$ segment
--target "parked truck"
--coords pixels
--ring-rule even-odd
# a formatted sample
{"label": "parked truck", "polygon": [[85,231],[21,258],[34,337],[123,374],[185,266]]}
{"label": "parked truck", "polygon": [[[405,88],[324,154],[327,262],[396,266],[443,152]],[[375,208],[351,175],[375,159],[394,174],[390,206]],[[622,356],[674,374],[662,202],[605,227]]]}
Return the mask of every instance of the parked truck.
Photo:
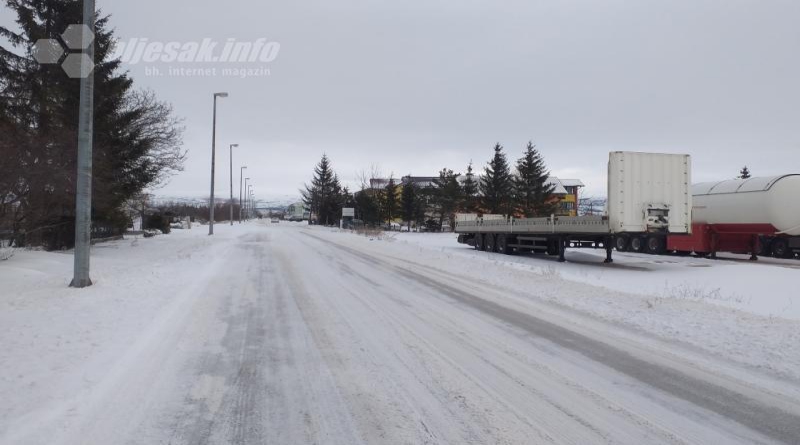
{"label": "parked truck", "polygon": [[690,191],[691,177],[691,160],[689,155],[628,152],[610,152],[608,166],[608,195],[607,214],[603,216],[520,218],[503,215],[457,215],[455,231],[459,234],[458,241],[484,251],[512,254],[519,251],[545,252],[559,257],[559,261],[565,261],[564,251],[569,247],[603,247],[606,251],[605,262],[612,263],[612,249],[622,244],[639,246],[654,253],[666,250],[667,235],[691,235],[692,196]]}

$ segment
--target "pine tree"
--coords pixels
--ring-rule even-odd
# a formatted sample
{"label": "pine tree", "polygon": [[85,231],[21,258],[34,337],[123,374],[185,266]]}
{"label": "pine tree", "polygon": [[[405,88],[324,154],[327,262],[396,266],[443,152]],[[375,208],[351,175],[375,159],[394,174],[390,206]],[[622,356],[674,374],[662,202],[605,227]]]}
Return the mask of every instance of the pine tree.
{"label": "pine tree", "polygon": [[529,141],[523,157],[517,161],[517,174],[514,181],[515,212],[525,217],[546,216],[554,212],[556,204],[549,201],[555,188],[554,184],[548,184],[549,173],[546,168],[543,158],[534,145]]}
{"label": "pine tree", "polygon": [[383,211],[384,221],[391,223],[394,219],[396,217],[398,205],[397,196],[397,186],[393,178],[390,176],[388,183],[384,189],[384,196],[383,203],[384,207]]}
{"label": "pine tree", "polygon": [[490,214],[500,214],[511,215],[513,212],[513,182],[508,163],[502,147],[498,142],[494,148],[495,153],[493,158],[487,165],[484,170],[484,175],[480,180],[479,187],[482,197],[482,203],[483,211]]}
{"label": "pine tree", "polygon": [[362,220],[364,224],[371,225],[380,223],[381,211],[378,200],[371,189],[365,188],[354,195],[357,218]]}
{"label": "pine tree", "polygon": [[434,199],[439,215],[439,226],[441,227],[445,219],[449,220],[451,229],[454,227],[454,215],[458,208],[462,200],[461,188],[457,179],[458,175],[449,169],[445,168],[439,172],[439,177],[434,180]]}
{"label": "pine tree", "polygon": [[417,196],[416,187],[412,182],[405,183],[402,188],[401,201],[402,219],[407,222],[409,233],[411,230],[411,223],[416,219]]}
{"label": "pine tree", "polygon": [[740,171],[739,179],[749,179],[751,176],[751,174],[747,166],[744,166]]}
{"label": "pine tree", "polygon": [[[37,228],[56,225],[59,236],[67,236],[62,245],[71,245],[73,231],[79,94],[80,80],[69,78],[58,64],[38,64],[34,58],[32,44],[40,39],[58,39],[68,25],[82,22],[81,2],[58,0],[6,0],[6,4],[17,16],[18,32],[0,26],[0,36],[10,42],[10,48],[0,46],[0,89],[4,98],[0,102],[0,114],[5,122],[16,127],[14,132],[22,141],[18,147],[19,177],[14,194],[19,198],[20,231],[32,233],[43,233]],[[104,225],[122,229],[128,224],[122,210],[127,199],[166,178],[172,172],[181,170],[185,154],[181,149],[182,127],[169,106],[156,100],[154,94],[134,90],[132,80],[121,70],[120,61],[111,59],[114,39],[107,17],[97,16],[95,24],[95,67],[92,74],[95,79],[92,218],[96,226]]]}
{"label": "pine tree", "polygon": [[341,188],[338,178],[331,168],[330,160],[325,153],[315,168],[313,177],[310,185],[305,185],[305,190],[301,190],[304,203],[317,218],[318,224],[330,225],[339,219],[337,216],[337,205],[341,196]]}
{"label": "pine tree", "polygon": [[478,182],[475,180],[475,176],[473,170],[472,162],[470,162],[465,175],[465,179],[462,185],[462,194],[463,200],[460,209],[467,213],[473,213],[477,212],[478,204],[477,200],[478,198]]}

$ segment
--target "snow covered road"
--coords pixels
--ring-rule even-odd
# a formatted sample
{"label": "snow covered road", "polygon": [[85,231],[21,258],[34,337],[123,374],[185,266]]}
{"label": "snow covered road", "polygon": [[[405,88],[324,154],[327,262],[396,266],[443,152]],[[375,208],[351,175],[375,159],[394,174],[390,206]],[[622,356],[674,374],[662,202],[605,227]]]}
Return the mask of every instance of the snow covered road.
{"label": "snow covered road", "polygon": [[[197,234],[180,234],[152,255],[178,254],[176,262],[164,261],[165,276],[140,284],[156,295],[163,286],[171,289],[170,298],[148,303],[151,309],[138,311],[141,327],[107,332],[109,340],[87,353],[87,362],[49,362],[53,371],[41,375],[36,385],[15,386],[16,376],[36,367],[34,362],[12,362],[20,352],[3,341],[3,361],[14,369],[0,375],[2,400],[24,401],[29,390],[38,402],[18,405],[0,401],[0,443],[241,444],[506,443],[510,444],[691,443],[800,443],[800,384],[789,375],[754,368],[682,343],[666,341],[627,326],[616,325],[538,296],[552,288],[546,276],[527,273],[524,291],[514,279],[505,286],[465,268],[438,267],[425,257],[427,252],[403,246],[384,246],[353,235],[289,224],[255,225],[220,229],[214,240],[196,246]],[[605,295],[610,291],[579,283],[558,283],[574,294]],[[41,397],[36,388],[49,386],[64,391],[57,400]],[[29,329],[45,331],[48,326],[26,323]],[[189,254],[204,261],[179,261]]]}

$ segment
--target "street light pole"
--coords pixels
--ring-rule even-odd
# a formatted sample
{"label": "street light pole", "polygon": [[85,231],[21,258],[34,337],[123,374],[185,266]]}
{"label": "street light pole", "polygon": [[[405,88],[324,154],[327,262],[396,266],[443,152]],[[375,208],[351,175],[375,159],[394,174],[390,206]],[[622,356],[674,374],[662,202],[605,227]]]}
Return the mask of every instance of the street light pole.
{"label": "street light pole", "polygon": [[214,93],[213,118],[212,131],[212,149],[211,170],[210,193],[210,201],[209,205],[210,209],[209,224],[209,235],[214,235],[214,208],[215,204],[214,195],[215,165],[215,154],[216,132],[216,110],[217,98],[220,97],[224,98],[229,96],[227,92],[220,92],[218,93]]}
{"label": "street light pole", "polygon": [[245,178],[245,195],[244,200],[245,198],[244,206],[244,210],[245,220],[249,219],[248,218],[247,198],[247,194],[248,188],[247,181],[251,179],[249,178]]}
{"label": "street light pole", "polygon": [[243,170],[247,168],[247,166],[242,166],[240,169],[240,180],[239,201],[239,206],[238,219],[240,225],[242,221],[242,186],[243,174]]}
{"label": "street light pole", "polygon": [[249,186],[248,196],[249,198],[249,216],[251,219],[254,218],[255,214],[255,209],[253,199],[253,185],[252,182]]}
{"label": "street light pole", "polygon": [[[94,70],[81,78],[80,85],[78,147],[76,197],[75,238],[74,263],[74,275],[70,287],[81,288],[93,285],[89,276],[90,268],[92,173],[93,111],[94,95]],[[83,23],[94,35],[95,27],[95,0],[83,0]],[[85,50],[89,60],[81,62],[94,64],[94,39]],[[90,36],[81,36],[85,39]]]}
{"label": "street light pole", "polygon": [[232,164],[232,148],[240,146],[237,144],[230,144],[230,153],[229,157],[230,163],[230,199],[229,203],[230,213],[230,225],[233,226],[233,187]]}

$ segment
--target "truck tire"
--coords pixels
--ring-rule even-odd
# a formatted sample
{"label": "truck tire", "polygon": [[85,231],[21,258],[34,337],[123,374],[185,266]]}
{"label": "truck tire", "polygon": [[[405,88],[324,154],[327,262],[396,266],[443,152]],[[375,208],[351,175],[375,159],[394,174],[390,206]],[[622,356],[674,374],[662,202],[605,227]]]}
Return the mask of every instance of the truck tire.
{"label": "truck tire", "polygon": [[496,252],[497,250],[497,235],[493,234],[485,234],[485,250],[488,252]]}
{"label": "truck tire", "polygon": [[783,238],[776,238],[771,242],[771,248],[773,256],[777,258],[791,258],[793,255],[793,253],[789,247],[787,240]]}
{"label": "truck tire", "polygon": [[546,253],[551,256],[555,256],[559,255],[559,251],[558,240],[556,239],[551,238],[547,240],[547,248]]}
{"label": "truck tire", "polygon": [[630,251],[634,252],[639,253],[643,252],[645,249],[645,242],[643,238],[639,237],[632,237],[630,240]]}
{"label": "truck tire", "polygon": [[622,252],[627,252],[629,249],[629,238],[626,236],[622,235],[615,237],[615,247],[617,251]]}
{"label": "truck tire", "polygon": [[496,240],[497,248],[497,252],[503,254],[510,255],[514,253],[514,248],[508,246],[509,240],[513,241],[513,237],[508,236],[504,234],[498,234]]}
{"label": "truck tire", "polygon": [[646,247],[647,253],[655,255],[660,255],[664,254],[666,250],[665,239],[663,236],[652,235],[647,238]]}
{"label": "truck tire", "polygon": [[476,250],[481,251],[485,250],[484,241],[484,235],[478,232],[475,236],[474,246]]}
{"label": "truck tire", "polygon": [[760,236],[758,244],[758,256],[764,257],[772,255],[771,246],[771,239],[766,236]]}

